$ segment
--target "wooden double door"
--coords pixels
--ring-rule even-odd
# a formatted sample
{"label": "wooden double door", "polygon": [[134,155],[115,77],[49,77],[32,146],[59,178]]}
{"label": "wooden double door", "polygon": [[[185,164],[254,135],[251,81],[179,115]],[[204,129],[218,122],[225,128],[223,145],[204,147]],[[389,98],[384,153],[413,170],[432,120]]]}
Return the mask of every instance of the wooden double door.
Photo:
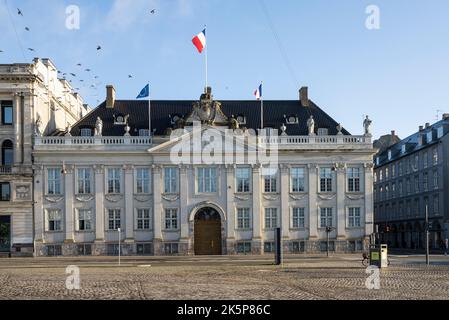
{"label": "wooden double door", "polygon": [[222,233],[221,218],[219,214],[215,209],[209,208],[204,208],[199,211],[195,217],[194,228],[194,247],[195,255],[222,255]]}
{"label": "wooden double door", "polygon": [[11,244],[11,217],[9,216],[0,216],[0,252],[10,252]]}

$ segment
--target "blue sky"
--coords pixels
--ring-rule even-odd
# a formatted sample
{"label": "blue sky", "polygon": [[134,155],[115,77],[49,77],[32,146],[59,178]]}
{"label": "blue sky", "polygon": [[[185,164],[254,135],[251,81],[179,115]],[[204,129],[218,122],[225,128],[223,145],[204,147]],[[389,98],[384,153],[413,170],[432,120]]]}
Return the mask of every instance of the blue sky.
{"label": "blue sky", "polygon": [[[264,1],[290,63],[289,69],[262,8],[261,0],[71,0],[7,0],[13,22],[9,19],[4,0],[0,0],[0,57],[0,63],[29,62],[36,56],[50,58],[61,71],[77,73],[77,78],[68,77],[90,105],[97,106],[97,100],[104,101],[106,84],[115,84],[119,99],[134,99],[146,82],[151,82],[152,99],[197,99],[204,87],[204,61],[190,41],[207,23],[209,70],[209,81],[216,99],[253,99],[252,93],[263,79],[265,99],[297,99],[299,86],[308,86],[311,98],[353,134],[361,134],[363,117],[367,113],[373,120],[373,131],[375,138],[395,128],[401,137],[406,137],[426,122],[435,122],[437,111],[449,112],[449,0],[420,1],[416,0],[306,0]],[[66,7],[72,4],[80,6],[81,22],[79,30],[69,30],[65,27]],[[380,30],[365,29],[366,7],[375,3],[380,9]],[[25,16],[16,15],[18,6]],[[152,8],[157,10],[154,16],[149,13]],[[36,49],[36,53],[27,51],[28,47]],[[103,49],[97,52],[96,45],[101,45]],[[86,68],[93,69],[90,73],[82,71]],[[89,88],[91,84],[96,84],[98,89]],[[17,39],[13,27],[13,23],[18,33]]]}

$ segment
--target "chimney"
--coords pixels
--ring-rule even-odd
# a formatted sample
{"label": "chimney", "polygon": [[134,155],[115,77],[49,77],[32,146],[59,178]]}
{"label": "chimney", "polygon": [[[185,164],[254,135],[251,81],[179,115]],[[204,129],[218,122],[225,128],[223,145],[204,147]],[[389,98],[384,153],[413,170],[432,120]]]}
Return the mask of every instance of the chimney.
{"label": "chimney", "polygon": [[309,106],[308,89],[308,87],[301,87],[300,92],[299,90],[301,104],[302,106],[307,107]]}
{"label": "chimney", "polygon": [[424,128],[421,124],[419,127],[419,131],[423,131]]}
{"label": "chimney", "polygon": [[114,108],[116,93],[113,85],[107,85],[106,88],[107,95],[106,96],[106,108]]}
{"label": "chimney", "polygon": [[396,134],[395,135],[395,130],[392,130],[391,132],[391,136],[395,136]]}
{"label": "chimney", "polygon": [[426,129],[430,128],[430,123],[426,123],[425,126]]}
{"label": "chimney", "polygon": [[449,120],[449,113],[444,113],[442,116],[442,120]]}

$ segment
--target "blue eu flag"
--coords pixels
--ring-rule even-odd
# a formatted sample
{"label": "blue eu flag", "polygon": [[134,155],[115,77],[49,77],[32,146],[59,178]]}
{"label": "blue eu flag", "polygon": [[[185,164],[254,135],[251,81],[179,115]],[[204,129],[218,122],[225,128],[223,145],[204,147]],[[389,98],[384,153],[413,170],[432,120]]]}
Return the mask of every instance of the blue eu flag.
{"label": "blue eu flag", "polygon": [[144,98],[149,97],[150,93],[150,88],[148,83],[141,91],[137,97],[136,99],[140,99]]}

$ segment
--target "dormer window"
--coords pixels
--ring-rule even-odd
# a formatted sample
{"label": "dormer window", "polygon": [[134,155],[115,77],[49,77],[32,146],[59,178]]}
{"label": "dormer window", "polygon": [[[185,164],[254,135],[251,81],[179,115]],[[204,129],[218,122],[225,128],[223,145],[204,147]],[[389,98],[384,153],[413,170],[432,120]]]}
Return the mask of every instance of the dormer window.
{"label": "dormer window", "polygon": [[125,116],[121,115],[113,115],[114,119],[114,125],[126,125],[128,121],[129,115]]}
{"label": "dormer window", "polygon": [[404,154],[405,154],[406,150],[406,145],[404,145],[406,144],[402,145],[401,149],[401,153]]}
{"label": "dormer window", "polygon": [[318,128],[318,136],[326,136],[330,133],[328,133],[328,128]]}
{"label": "dormer window", "polygon": [[376,165],[378,166],[380,163],[380,158],[378,157],[376,157]]}
{"label": "dormer window", "polygon": [[80,135],[83,137],[88,137],[92,136],[92,129],[90,128],[82,128],[80,131]]}
{"label": "dormer window", "polygon": [[388,150],[388,160],[391,160],[392,158],[392,151],[390,150]]}
{"label": "dormer window", "polygon": [[443,137],[444,133],[444,128],[445,127],[441,126],[437,129],[437,137],[438,139]]}
{"label": "dormer window", "polygon": [[172,116],[170,114],[171,122],[172,125],[177,123],[182,117],[180,115],[176,114]]}
{"label": "dormer window", "polygon": [[432,142],[433,138],[433,136],[432,131],[431,131],[427,133],[427,143],[428,143]]}
{"label": "dormer window", "polygon": [[287,124],[297,124],[298,122],[298,117],[295,115],[291,115],[287,117],[286,116],[286,120]]}
{"label": "dormer window", "polygon": [[139,129],[139,136],[144,137],[144,136],[148,137],[150,135],[150,131],[147,129]]}
{"label": "dormer window", "polygon": [[237,115],[236,119],[240,125],[242,125],[246,124],[246,117],[243,115]]}

